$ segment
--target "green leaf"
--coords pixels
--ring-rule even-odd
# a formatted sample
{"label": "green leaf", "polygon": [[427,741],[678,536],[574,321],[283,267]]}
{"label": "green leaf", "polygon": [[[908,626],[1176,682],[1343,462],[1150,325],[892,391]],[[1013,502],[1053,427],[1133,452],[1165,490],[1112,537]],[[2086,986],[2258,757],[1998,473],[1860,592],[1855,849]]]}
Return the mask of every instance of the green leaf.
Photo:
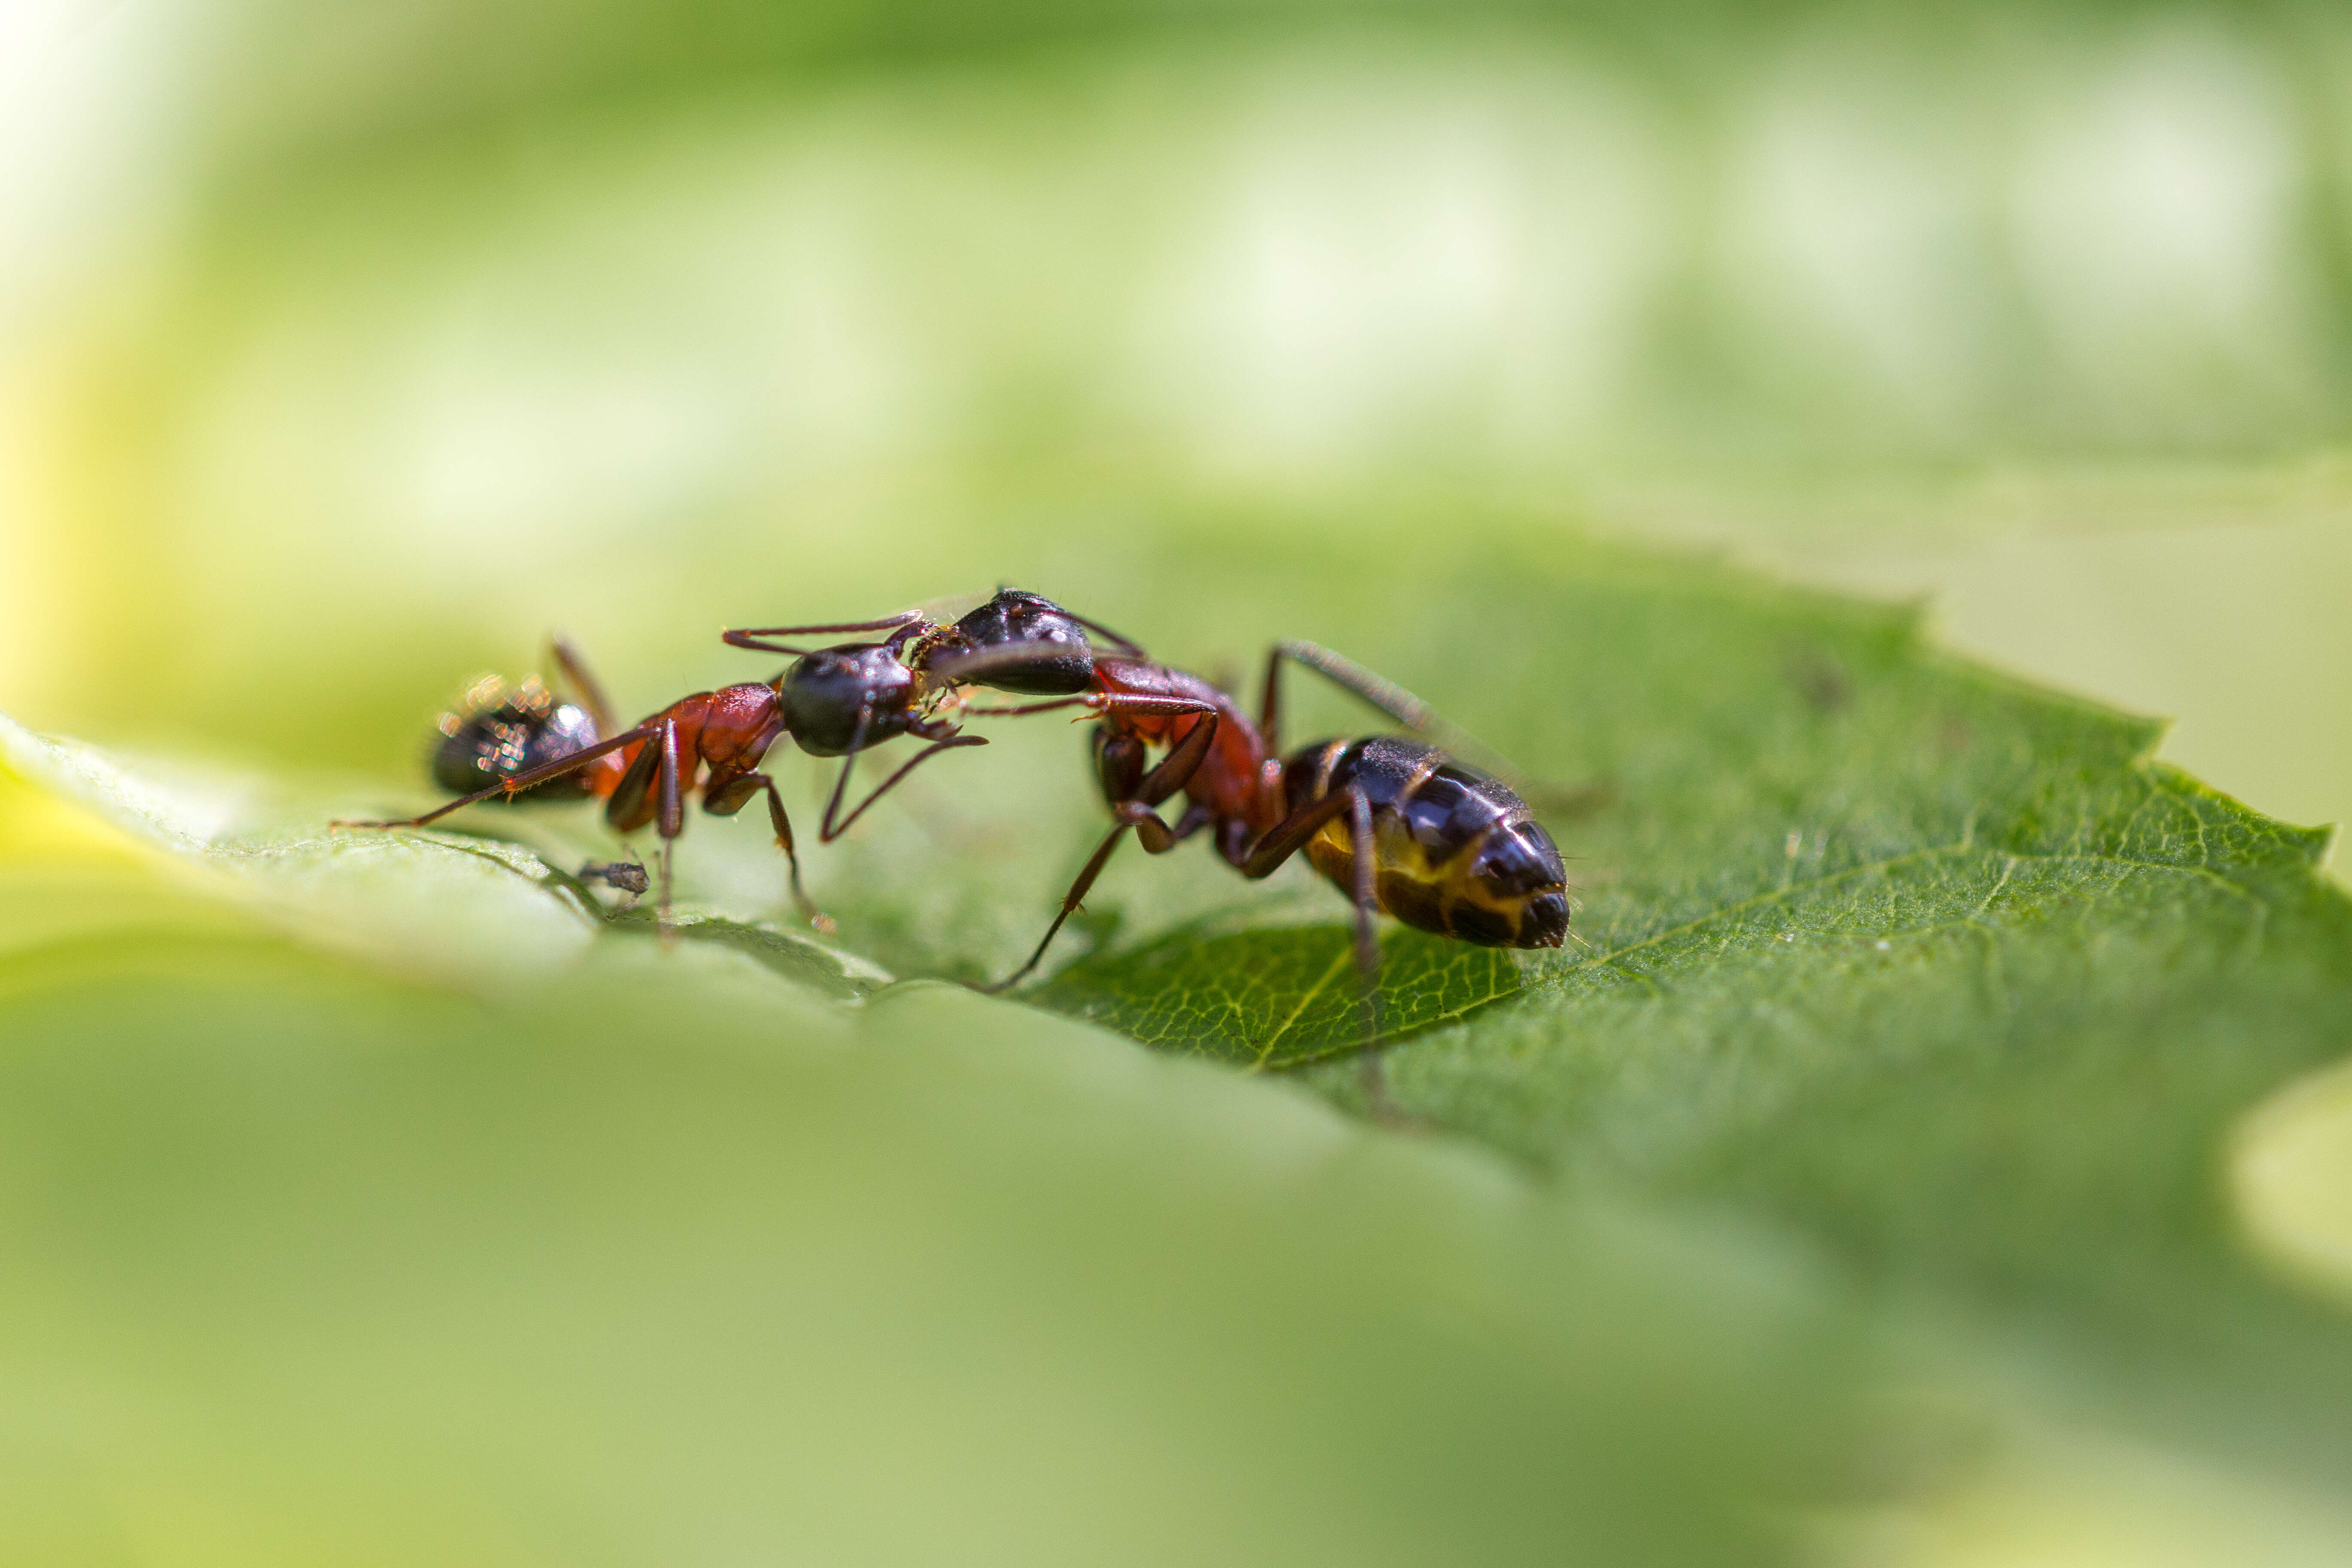
{"label": "green leaf", "polygon": [[[1288,1068],[1356,1049],[1363,1042],[1363,1016],[1349,927],[1204,932],[1181,930],[1140,945],[1067,966],[1024,999],[1119,1030],[1145,1043],[1261,1069]],[[1520,990],[1520,969],[1511,954],[1408,931],[1390,931],[1381,942],[1383,1026],[1391,1039],[1464,1018]]]}
{"label": "green leaf", "polygon": [[[632,1561],[742,1554],[864,1562],[1098,1563],[1109,1540],[1121,1562],[1426,1563],[1433,1554],[1647,1563],[1776,1561],[1786,1554],[1775,1514],[1834,1500],[1874,1349],[1833,1289],[1764,1239],[1558,1201],[1480,1158],[1364,1132],[1314,1103],[950,985],[883,985],[854,960],[814,970],[815,943],[709,917],[664,951],[634,918],[600,921],[562,877],[510,846],[316,834],[332,799],[215,777],[210,785],[0,724],[11,765],[47,788],[0,773],[0,902],[36,896],[50,871],[73,869],[106,909],[0,955],[0,1558],[56,1563],[207,1553],[236,1563]],[[471,946],[417,949],[412,911],[430,903]],[[555,952],[541,921],[586,936]]]}
{"label": "green leaf", "polygon": [[[1555,824],[1580,894],[1579,947],[1523,961],[1517,994],[1403,1037],[1388,1052],[1392,1093],[1406,1116],[1516,1154],[1576,1185],[1766,1213],[1815,1238],[1865,1279],[1935,1295],[1999,1334],[2059,1332],[2084,1370],[2162,1403],[2194,1388],[2281,1434],[2268,1458],[2326,1435],[2317,1452],[2352,1456],[2352,1331],[2246,1257],[2215,1175],[2242,1111],[2352,1044],[2352,907],[2318,869],[2329,834],[2276,824],[2148,759],[2161,727],[1986,673],[1936,651],[1907,614],[1835,602],[1709,566],[1523,536],[1492,548],[1385,546],[1381,567],[1410,591],[1349,579],[1364,601],[1351,624],[1275,605],[1245,582],[1225,591],[1227,613],[1322,637],[1415,689],[1545,779],[1614,784],[1604,808]],[[1300,932],[1279,898],[1255,945],[1225,925],[1158,933],[1149,928],[1155,864],[1089,899],[1112,939],[1031,994],[1175,1047],[1245,1062],[1310,1013],[1345,1029],[1327,973],[1342,941],[1336,924]],[[1433,985],[1415,944],[1401,943],[1385,1005],[1412,1022],[1454,1006],[1452,974]],[[1304,1082],[1358,1105],[1359,1075],[1339,1063],[1303,1068]],[[1258,556],[1271,582],[1296,583],[1310,566],[1276,548]]]}
{"label": "green leaf", "polygon": [[[366,815],[353,797],[170,763],[128,764],[87,745],[36,736],[0,714],[0,764],[85,808],[128,847],[143,847],[158,878],[318,948],[415,976],[478,989],[578,964],[600,933],[614,941],[655,934],[650,910],[621,907],[562,869],[567,836],[505,824],[541,847],[467,832],[335,830],[338,819]],[[695,947],[740,954],[772,973],[835,999],[858,998],[889,981],[887,972],[797,933],[694,908],[679,911],[677,940]]]}
{"label": "green leaf", "polygon": [[[2250,1257],[2232,1196],[2279,1257],[2340,1290],[2342,1116],[2286,1088],[2351,1043],[2344,900],[2311,874],[2319,845],[2148,763],[2157,730],[1940,658],[1909,616],[1579,540],[1570,513],[1710,531],[1796,513],[1841,570],[1845,530],[2005,531],[2022,514],[2164,523],[2309,515],[2323,563],[2343,503],[2345,268],[2320,204],[2338,158],[2326,26],[2066,9],[1962,46],[1909,12],[1846,21],[1701,4],[1460,31],[1234,30],[1218,8],[917,5],[391,7],[355,42],[339,14],[268,1],[241,26],[199,17],[173,91],[135,71],[69,188],[95,203],[16,270],[43,290],[6,406],[9,699],[52,728],[273,759],[258,780],[1,736],[0,908],[0,1551],[26,1561],[1740,1561],[1778,1556],[1835,1489],[1879,1335],[1905,1342],[1900,1387],[1995,1411],[2025,1557],[2080,1557],[2081,1449],[2014,1439],[2017,1426],[2097,1427],[2143,1455],[2116,1558],[2244,1559],[2295,1495],[2352,1485],[2346,1319]],[[722,620],[849,617],[1001,580],[1044,589],[1233,684],[1272,637],[1314,636],[1401,678],[1554,784],[1609,784],[1610,806],[1554,824],[1576,868],[1582,949],[1522,959],[1392,933],[1385,944],[1394,1089],[1424,1134],[1375,1135],[1310,1098],[1355,1104],[1340,902],[1303,866],[1248,886],[1207,854],[1116,863],[1025,1008],[890,976],[995,977],[1020,962],[1103,826],[1074,736],[1045,724],[939,765],[810,862],[839,944],[793,925],[763,824],[697,819],[678,855],[687,920],[669,950],[567,873],[614,852],[590,814],[478,813],[446,834],[350,838],[322,822],[424,799],[413,753],[453,687],[569,626],[635,712],[748,671],[709,636]],[[2336,625],[2326,584],[2204,530],[2172,545],[2229,558],[2199,652],[2271,624]],[[2124,174],[2151,132],[2209,158],[2211,254],[2140,241],[2188,210]],[[2059,602],[2076,639],[2123,658],[2084,605],[2138,598],[2116,538]],[[1920,1436],[1907,1404],[1871,1458],[1916,1501]],[[1161,1059],[1041,1006],[1285,1080]],[[1946,1545],[1986,1553],[1981,1493],[1964,1483]],[[167,153],[142,178],[110,137],[151,121]],[[830,782],[777,755],[796,814]],[[2080,487],[2009,463],[2093,458]],[[1880,1556],[1936,1555],[1908,1513]],[[2347,1555],[2327,1519],[2304,1558]]]}
{"label": "green leaf", "polygon": [[[1487,521],[1488,544],[1385,532],[1380,569],[1326,573],[1323,599],[1276,594],[1328,562],[1261,545],[1263,570],[1165,626],[1135,604],[1118,616],[1173,659],[1273,625],[1332,641],[1411,685],[1548,782],[1608,784],[1602,806],[1555,823],[1580,886],[1581,950],[1517,956],[1396,933],[1385,943],[1393,1090],[1407,1114],[1546,1168],[1579,1213],[1587,1198],[1745,1216],[1808,1238],[1837,1268],[2025,1362],[2068,1368],[2035,1402],[2263,1469],[2336,1471],[2352,1447],[2352,1333],[2242,1255],[2210,1179],[2238,1111],[2342,1047],[2351,1017],[2345,900],[2314,871],[2325,836],[2273,824],[2147,760],[2156,727],[1989,676],[1937,654],[1908,616],[1796,593],[1706,564],[1591,545]],[[81,1042],[88,1070],[172,1011],[278,1007],[263,1036],[310,1042],[319,987],[347,984],[282,957],[284,941],[491,1011],[486,1021],[384,1002],[388,1039],[451,1037],[551,1107],[512,1123],[531,1139],[581,1139],[564,1080],[612,1033],[655,1052],[854,1047],[857,1075],[929,1072],[950,1050],[957,1126],[905,1123],[896,1088],[839,1127],[782,1110],[810,1090],[796,1079],[758,1090],[778,1140],[962,1141],[1041,1081],[989,1066],[1016,1040],[1062,1038],[1074,1083],[1100,1070],[1105,1041],[1020,1007],[879,984],[890,973],[982,973],[1023,952],[1101,824],[1066,727],[1008,725],[955,775],[956,833],[940,837],[917,794],[818,864],[816,891],[843,921],[840,953],[759,918],[781,898],[781,866],[757,828],[697,819],[679,873],[695,916],[674,953],[644,940],[642,914],[614,921],[558,868],[586,842],[523,816],[478,813],[478,830],[531,837],[548,857],[461,836],[362,839],[317,831],[371,792],[195,788],[10,731],[14,763],[104,814],[247,922],[226,937],[44,953],[40,972],[82,1013],[12,1015],[29,1037]],[[1030,996],[1187,1053],[1280,1068],[1345,1105],[1359,1092],[1349,1067],[1314,1064],[1353,1029],[1339,895],[1301,865],[1255,886],[1202,854],[1115,860],[1070,942],[1083,950]],[[1123,1148],[1141,1132],[1080,1090],[1042,1182],[1171,1182],[1181,1194],[1223,1157],[1276,1171],[1291,1157],[1223,1122],[1254,1100],[1240,1080],[1211,1072],[1220,1089],[1176,1143]],[[952,1167],[1003,1197],[954,1223],[997,1239],[1036,1192],[993,1132]],[[1123,571],[1180,586],[1262,529],[1197,518],[1181,555],[1127,557]],[[1661,1421],[1729,1478],[1753,1475],[1722,1443],[1748,1406],[1707,1392]],[[455,1146],[481,1136],[395,1106],[368,1136]],[[742,1182],[860,1188],[875,1174],[749,1165]],[[1707,1377],[1778,1379],[1804,1356],[1779,1341]],[[709,1110],[646,1129],[640,1159],[702,1141]],[[1348,703],[1298,690],[1295,707],[1320,731],[1366,725]],[[604,1119],[656,1092],[635,1071],[588,1091]],[[1618,1478],[1643,1499],[1695,1485],[1639,1457]],[[257,1246],[294,1221],[267,1205],[226,1226]],[[1259,1264],[1213,1245],[1201,1262],[1203,1289]],[[1607,1282],[1651,1277],[1570,1247],[1557,1258]],[[604,1225],[551,1200],[515,1201],[561,1231]],[[843,1197],[843,1222],[903,1228],[907,1213]],[[140,1024],[120,1010],[137,975],[166,987]],[[1407,1247],[1398,1267],[1460,1283],[1456,1263]],[[1707,1316],[1658,1352],[1682,1358],[1724,1323]],[[1267,1203],[1303,1204],[1318,1184],[1271,1177]],[[1601,1402],[1579,1433],[1617,1432],[1626,1405]],[[1698,1250],[1748,1279],[1747,1242]],[[1064,1263],[1098,1257],[1105,1232],[1089,1228]],[[359,1361],[387,1351],[365,1337],[332,1352]],[[535,1313],[579,1281],[531,1287]],[[448,1201],[412,1171],[413,1202]],[[1415,1348],[1391,1367],[1447,1364]],[[1362,1221],[1304,1210],[1302,1226]]]}

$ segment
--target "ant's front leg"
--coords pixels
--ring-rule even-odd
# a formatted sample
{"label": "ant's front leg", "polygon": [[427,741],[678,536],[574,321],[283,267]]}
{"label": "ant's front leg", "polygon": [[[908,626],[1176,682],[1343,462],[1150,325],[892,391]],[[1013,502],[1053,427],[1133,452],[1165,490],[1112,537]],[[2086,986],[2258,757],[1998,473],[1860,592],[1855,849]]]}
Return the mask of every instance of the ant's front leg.
{"label": "ant's front leg", "polygon": [[1144,773],[1141,765],[1146,748],[1131,737],[1113,735],[1105,738],[1097,765],[1108,795],[1111,795],[1115,824],[1066,893],[1049,929],[1024,965],[1003,980],[981,989],[992,994],[1005,991],[1034,971],[1070,915],[1076,910],[1126,833],[1133,828],[1150,854],[1163,854],[1214,820],[1208,807],[1193,804],[1171,829],[1158,817],[1156,807],[1189,782],[1207,754],[1219,725],[1215,710],[1207,704],[1194,703],[1188,710],[1204,717],[1158,766]]}
{"label": "ant's front leg", "polygon": [[996,994],[1011,988],[1034,971],[1067,919],[1082,906],[1083,900],[1128,832],[1132,828],[1149,854],[1163,854],[1207,826],[1213,818],[1207,807],[1196,805],[1189,808],[1172,829],[1160,820],[1153,807],[1137,800],[1128,800],[1112,806],[1116,822],[1065,895],[1055,917],[1025,963],[1001,982],[980,987],[984,994]]}
{"label": "ant's front leg", "polygon": [[791,896],[802,914],[819,933],[832,935],[836,929],[835,921],[816,907],[805,892],[788,816],[773,780],[763,773],[753,772],[737,776],[724,784],[713,784],[706,787],[703,809],[711,816],[732,816],[756,795],[764,790],[777,844],[787,857]]}
{"label": "ant's front leg", "polygon": [[853,750],[844,761],[843,770],[820,826],[820,842],[829,844],[846,833],[862,814],[924,762],[948,750],[987,744],[987,737],[973,735],[951,735],[936,741],[905,763],[851,811],[836,822],[835,816],[858,752]]}
{"label": "ant's front leg", "polygon": [[804,655],[811,650],[772,643],[767,638],[868,632],[901,630],[927,623],[927,617],[919,610],[911,610],[888,617],[866,622],[730,629],[722,631],[722,641],[730,646],[750,650],[797,656]]}
{"label": "ant's front leg", "polygon": [[923,762],[944,751],[986,743],[985,737],[955,735],[946,725],[914,725],[913,731],[934,742],[898,769],[844,818],[838,814],[857,759],[866,748],[874,715],[871,702],[861,706],[836,781],[820,821],[820,844],[830,844],[843,835],[863,812]]}

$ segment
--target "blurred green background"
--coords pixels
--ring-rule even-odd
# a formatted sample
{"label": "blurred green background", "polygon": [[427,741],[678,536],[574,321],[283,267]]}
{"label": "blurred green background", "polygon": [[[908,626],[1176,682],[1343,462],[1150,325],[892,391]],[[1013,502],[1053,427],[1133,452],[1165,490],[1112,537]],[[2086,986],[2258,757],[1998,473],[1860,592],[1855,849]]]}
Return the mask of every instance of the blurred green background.
{"label": "blurred green background", "polygon": [[[0,14],[0,710],[35,728],[407,800],[426,722],[478,670],[530,668],[549,627],[577,637],[629,710],[763,670],[716,647],[720,625],[864,616],[1009,581],[1064,597],[1203,670],[1231,669],[1279,632],[1412,646],[1392,577],[1449,544],[1612,534],[1931,607],[1947,642],[2018,673],[2179,722],[2163,754],[2290,822],[2352,816],[2352,19],[2326,5],[1452,5],[376,3],[26,0]],[[56,1354],[13,1363],[0,1471],[58,1561],[973,1561],[1052,1516],[1024,1561],[1536,1561],[1569,1518],[1615,1561],[1730,1561],[1757,1549],[1737,1500],[1801,1494],[1843,1513],[1776,1534],[1828,1559],[1923,1563],[2334,1562],[2351,1535],[2325,1498],[2029,1417],[1832,1499],[1818,1458],[1868,1354],[1800,1257],[1555,1207],[1458,1149],[1373,1147],[1303,1101],[1187,1065],[1104,1058],[1081,1034],[921,994],[857,1026],[881,1068],[841,1065],[852,1026],[713,969],[709,1016],[681,1028],[638,970],[450,998],[287,948],[77,824],[0,796],[19,913],[87,900],[142,931],[70,988],[11,1013],[15,1182],[89,1192],[89,1247],[16,1235],[50,1269],[5,1309]],[[1095,823],[1067,734],[1003,742],[1024,761],[930,782],[817,883],[935,934],[987,900],[1041,904]],[[757,832],[698,823],[689,867],[715,901],[773,900]],[[1171,920],[1234,896],[1191,856],[1145,873]],[[1454,682],[1541,682],[1493,644],[1419,651]],[[834,1422],[866,1411],[837,1441],[769,1420],[729,1378]],[[198,1363],[141,1315],[185,1291]],[[57,1065],[102,1037],[132,1044],[96,1083]],[[1094,1551],[1151,1508],[1150,1550]],[[593,1518],[593,1542],[514,1522]],[[816,773],[780,757],[797,811]],[[834,1353],[777,1352],[774,1323]],[[1008,802],[1045,826],[1003,842]],[[656,1072],[625,1041],[681,1052]]]}
{"label": "blurred green background", "polygon": [[[388,769],[459,670],[520,664],[549,624],[583,637],[637,701],[713,678],[709,629],[754,616],[849,614],[1013,580],[1084,580],[1166,500],[1477,495],[1594,528],[1707,542],[1811,579],[1933,599],[1955,642],[2019,669],[2182,722],[2169,755],[2289,821],[2352,816],[2344,433],[2352,410],[2352,30],[2333,6],[1011,5],[560,5],[54,4],[11,12],[5,102],[0,704],[43,725]],[[1378,553],[1341,523],[1331,548]]]}

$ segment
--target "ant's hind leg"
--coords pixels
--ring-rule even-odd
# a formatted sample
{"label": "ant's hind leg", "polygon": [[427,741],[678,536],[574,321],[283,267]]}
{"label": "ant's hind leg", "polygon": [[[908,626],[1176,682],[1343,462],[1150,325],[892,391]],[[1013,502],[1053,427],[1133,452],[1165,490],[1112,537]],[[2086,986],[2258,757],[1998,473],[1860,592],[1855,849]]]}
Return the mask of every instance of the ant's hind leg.
{"label": "ant's hind leg", "polygon": [[1376,1119],[1391,1122],[1400,1120],[1387,1092],[1384,1064],[1383,1025],[1379,986],[1381,963],[1375,924],[1377,910],[1377,853],[1370,800],[1360,790],[1350,786],[1297,810],[1253,845],[1241,868],[1244,875],[1256,880],[1270,875],[1330,823],[1344,814],[1349,817],[1352,887],[1349,890],[1355,915],[1354,959],[1359,976],[1365,1035],[1360,1071],[1370,1110]]}
{"label": "ant's hind leg", "polygon": [[1268,656],[1263,698],[1261,729],[1270,751],[1277,751],[1281,715],[1280,669],[1286,660],[1313,670],[1412,732],[1426,737],[1448,752],[1519,790],[1526,781],[1525,772],[1468,731],[1440,715],[1431,705],[1401,686],[1315,643],[1287,638],[1274,645]]}
{"label": "ant's hind leg", "polygon": [[1345,793],[1349,802],[1354,916],[1354,960],[1358,974],[1365,1038],[1360,1056],[1360,1079],[1370,1113],[1379,1121],[1392,1124],[1402,1120],[1389,1092],[1385,1063],[1386,1050],[1381,990],[1381,959],[1374,921],[1377,910],[1375,842],[1369,798],[1352,787]]}
{"label": "ant's hind leg", "polygon": [[1483,752],[1476,742],[1439,717],[1429,704],[1400,686],[1318,645],[1296,638],[1276,642],[1268,655],[1261,714],[1261,731],[1275,747],[1281,721],[1280,671],[1285,661],[1296,662],[1320,674],[1413,732],[1436,734],[1450,746],[1458,739]]}
{"label": "ant's hind leg", "polygon": [[1317,644],[1295,639],[1276,643],[1268,657],[1263,699],[1261,730],[1270,752],[1278,752],[1282,705],[1279,670],[1286,660],[1314,670],[1406,728],[1440,744],[1445,751],[1496,778],[1543,816],[1562,819],[1586,816],[1615,802],[1615,784],[1605,779],[1567,787],[1532,779],[1515,763],[1463,728],[1442,717],[1427,703],[1402,687]]}

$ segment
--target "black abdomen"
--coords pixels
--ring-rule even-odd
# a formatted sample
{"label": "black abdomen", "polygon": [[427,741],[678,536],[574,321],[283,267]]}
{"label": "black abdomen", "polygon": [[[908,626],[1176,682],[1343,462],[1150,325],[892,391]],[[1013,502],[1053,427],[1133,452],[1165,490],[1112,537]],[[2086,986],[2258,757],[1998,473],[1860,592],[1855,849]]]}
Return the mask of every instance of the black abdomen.
{"label": "black abdomen", "polygon": [[[1552,839],[1509,787],[1421,742],[1384,736],[1358,742],[1332,741],[1307,748],[1285,760],[1285,784],[1292,812],[1353,785],[1371,807],[1378,907],[1407,924],[1485,945],[1528,948],[1559,947],[1565,942],[1570,912],[1563,861]],[[1345,813],[1326,826],[1306,847],[1314,866],[1345,892],[1354,889],[1353,830]]]}
{"label": "black abdomen", "polygon": [[[574,754],[600,740],[594,721],[581,708],[557,700],[533,678],[510,694],[499,686],[478,685],[465,713],[446,715],[439,723],[443,737],[432,754],[434,783],[452,794],[469,795],[499,784],[529,770]],[[515,793],[511,800],[576,800],[593,794],[593,773],[584,769]]]}

